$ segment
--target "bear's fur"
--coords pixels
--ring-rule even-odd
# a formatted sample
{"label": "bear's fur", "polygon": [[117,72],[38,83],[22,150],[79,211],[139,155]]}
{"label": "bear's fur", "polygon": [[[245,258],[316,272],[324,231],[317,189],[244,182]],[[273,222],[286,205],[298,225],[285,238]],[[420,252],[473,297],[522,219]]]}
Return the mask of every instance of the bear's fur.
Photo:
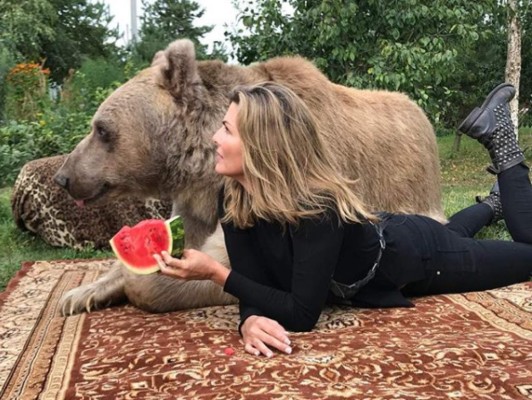
{"label": "bear's fur", "polygon": [[131,197],[83,208],[76,207],[71,197],[63,190],[53,182],[53,177],[66,159],[65,155],[32,160],[23,166],[15,182],[11,197],[11,205],[14,221],[20,229],[25,230],[37,235],[50,245],[60,247],[69,247],[80,250],[87,247],[98,249],[110,249],[109,239],[125,225],[131,226],[145,219],[156,218],[169,218],[171,211],[171,202],[152,199],[139,199]]}
{"label": "bear's fur", "polygon": [[[173,203],[173,213],[183,217],[188,247],[200,248],[217,226],[216,200],[222,181],[214,172],[214,146],[211,135],[219,128],[229,102],[228,93],[237,85],[274,81],[288,86],[298,94],[316,115],[320,133],[337,156],[344,171],[352,178],[359,179],[359,190],[362,197],[373,209],[400,212],[417,212],[444,221],[441,203],[439,162],[436,142],[432,127],[422,110],[404,94],[382,91],[356,90],[331,83],[313,64],[300,57],[282,57],[245,67],[225,64],[219,61],[196,62],[193,44],[186,39],[171,43],[166,50],[157,54],[151,66],[118,89],[103,102],[93,118],[92,131],[72,152],[56,176],[56,181],[65,187],[73,198],[91,203],[105,197],[110,198],[131,194],[155,197],[171,196]],[[133,276],[122,269],[116,269],[90,288],[78,288],[69,294],[64,303],[64,310],[69,313],[106,304],[109,299],[122,297],[109,294],[106,286],[119,287],[132,303],[150,311],[166,311],[193,306],[220,304],[233,301],[211,282],[183,282],[157,274],[141,277]],[[223,252],[223,244],[219,233],[206,245]],[[204,290],[211,290],[215,295],[205,300],[201,299]]]}

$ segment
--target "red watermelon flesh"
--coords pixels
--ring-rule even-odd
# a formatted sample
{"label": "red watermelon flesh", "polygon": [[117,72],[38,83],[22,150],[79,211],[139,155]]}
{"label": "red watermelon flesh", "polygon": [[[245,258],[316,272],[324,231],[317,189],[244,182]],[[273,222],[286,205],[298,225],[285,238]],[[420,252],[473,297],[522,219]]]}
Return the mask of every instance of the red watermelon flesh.
{"label": "red watermelon flesh", "polygon": [[160,269],[157,263],[153,257],[153,254],[159,254],[163,251],[172,252],[172,232],[168,223],[164,220],[152,219],[142,221],[133,227],[124,226],[110,241],[111,247],[118,258],[128,269],[137,274],[149,274],[157,271]]}

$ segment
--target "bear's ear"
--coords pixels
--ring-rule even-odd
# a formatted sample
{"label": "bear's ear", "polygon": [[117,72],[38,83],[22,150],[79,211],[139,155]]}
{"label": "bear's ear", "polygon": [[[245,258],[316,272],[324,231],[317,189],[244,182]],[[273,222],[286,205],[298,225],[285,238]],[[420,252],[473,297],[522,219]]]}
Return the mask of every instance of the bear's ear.
{"label": "bear's ear", "polygon": [[167,89],[174,97],[183,97],[189,92],[193,91],[195,86],[201,82],[198,71],[194,45],[190,40],[184,39],[172,42],[162,54],[156,54],[151,64],[160,68],[161,85]]}
{"label": "bear's ear", "polygon": [[163,51],[158,51],[154,56],[151,63],[152,68],[154,66],[161,65],[165,63],[165,52]]}

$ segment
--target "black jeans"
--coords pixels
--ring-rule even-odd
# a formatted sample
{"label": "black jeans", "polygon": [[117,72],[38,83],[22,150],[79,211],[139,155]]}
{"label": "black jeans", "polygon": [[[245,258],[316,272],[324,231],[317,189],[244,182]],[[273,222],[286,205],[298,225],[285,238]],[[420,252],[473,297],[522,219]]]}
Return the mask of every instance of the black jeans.
{"label": "black jeans", "polygon": [[502,172],[498,176],[503,213],[508,229],[514,241],[490,240],[478,240],[471,238],[490,221],[493,215],[491,208],[485,204],[475,204],[453,215],[447,225],[442,225],[428,218],[417,219],[423,250],[423,267],[425,271],[425,279],[407,284],[402,291],[407,296],[463,292],[490,289],[529,280],[532,269],[532,188],[526,166],[520,164]]}

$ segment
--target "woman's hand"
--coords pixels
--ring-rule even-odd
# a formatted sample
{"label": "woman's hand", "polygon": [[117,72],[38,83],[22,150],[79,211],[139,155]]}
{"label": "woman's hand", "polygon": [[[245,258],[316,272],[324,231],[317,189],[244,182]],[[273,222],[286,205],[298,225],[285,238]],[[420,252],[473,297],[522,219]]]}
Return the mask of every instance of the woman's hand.
{"label": "woman's hand", "polygon": [[163,251],[160,255],[155,253],[153,256],[158,263],[162,274],[185,280],[211,280],[223,287],[230,271],[218,262],[208,255],[197,250],[191,249],[185,249],[181,259],[170,256],[167,252]]}
{"label": "woman's hand", "polygon": [[244,322],[241,327],[241,331],[245,347],[245,351],[256,356],[262,354],[268,357],[272,357],[273,353],[269,346],[287,354],[291,354],[292,350],[287,332],[277,321],[261,316],[249,316]]}

